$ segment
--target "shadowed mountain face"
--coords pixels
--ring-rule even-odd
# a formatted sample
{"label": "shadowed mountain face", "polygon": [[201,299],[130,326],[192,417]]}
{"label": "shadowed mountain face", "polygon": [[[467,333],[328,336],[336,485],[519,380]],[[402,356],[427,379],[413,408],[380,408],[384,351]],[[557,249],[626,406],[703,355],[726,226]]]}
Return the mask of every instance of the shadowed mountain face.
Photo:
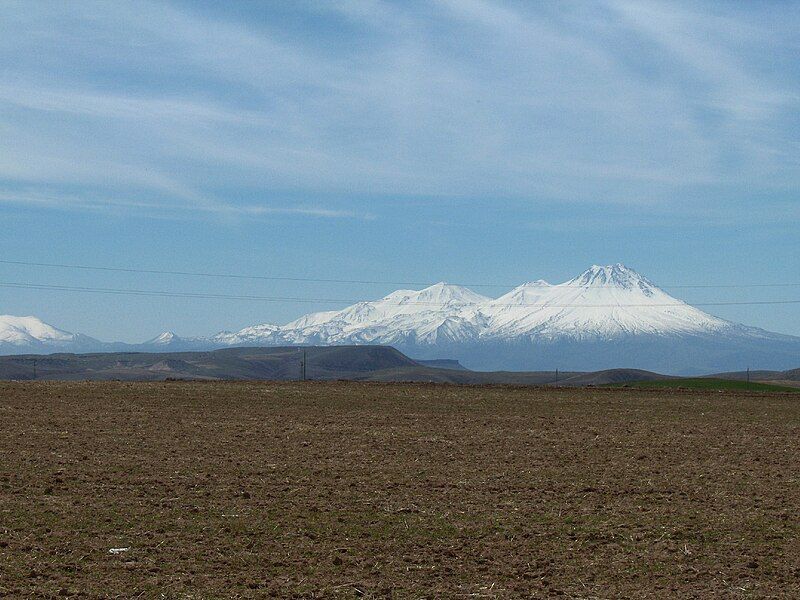
{"label": "shadowed mountain face", "polygon": [[0,357],[0,379],[37,380],[165,380],[169,379],[248,380],[294,380],[303,377],[302,363],[306,362],[305,374],[308,379],[325,380],[340,379],[382,381],[426,381],[464,383],[550,383],[553,373],[477,373],[466,370],[455,361],[445,360],[440,363],[454,368],[438,368],[414,361],[393,348],[384,346],[331,346],[317,347],[230,348],[206,352],[154,353],[101,353],[77,354],[24,355]]}
{"label": "shadowed mountain face", "polygon": [[310,314],[282,326],[267,323],[251,326],[236,332],[222,332],[207,338],[182,338],[169,331],[139,345],[111,344],[59,330],[31,317],[0,317],[0,353],[71,351],[123,351],[168,352],[240,347],[320,345],[391,345],[418,360],[436,360],[446,355],[470,369],[530,371],[555,370],[594,371],[624,366],[673,374],[705,374],[751,367],[782,370],[795,367],[800,361],[800,338],[778,334],[726,321],[675,299],[633,270],[620,264],[593,267],[569,281],[555,285],[540,280],[523,284],[495,300],[478,294],[462,286],[439,283],[422,290],[398,290],[377,301],[361,302],[341,310]]}
{"label": "shadowed mountain face", "polygon": [[33,379],[35,370],[37,379],[143,380],[186,379],[253,379],[276,380],[299,379],[302,373],[301,365],[304,358],[307,362],[306,374],[309,379],[361,379],[364,375],[393,370],[426,369],[393,348],[373,346],[355,347],[342,346],[314,348],[279,347],[273,348],[234,348],[203,352],[161,353],[109,353],[30,355],[0,357],[0,379]]}

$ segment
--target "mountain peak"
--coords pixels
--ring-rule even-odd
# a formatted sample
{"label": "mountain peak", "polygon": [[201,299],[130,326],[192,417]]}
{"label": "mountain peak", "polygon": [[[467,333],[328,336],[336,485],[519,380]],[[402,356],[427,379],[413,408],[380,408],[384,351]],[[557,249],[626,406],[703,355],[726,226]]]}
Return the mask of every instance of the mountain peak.
{"label": "mountain peak", "polygon": [[610,287],[626,289],[633,289],[637,288],[645,290],[655,287],[652,283],[633,269],[621,263],[603,266],[599,265],[593,265],[583,273],[567,283],[573,286],[588,287]]}
{"label": "mountain peak", "polygon": [[523,287],[534,288],[539,287],[543,288],[552,287],[552,284],[542,279],[538,279],[538,280],[526,282],[517,287],[521,288]]}
{"label": "mountain peak", "polygon": [[162,345],[166,345],[181,339],[172,331],[165,331],[156,337],[144,343],[149,344]]}
{"label": "mountain peak", "polygon": [[532,306],[541,301],[554,286],[545,280],[539,279],[540,280],[526,282],[516,287],[509,292],[503,295],[490,303],[496,307],[506,307],[507,305],[518,306]]}
{"label": "mountain peak", "polygon": [[445,282],[439,282],[417,292],[412,296],[409,297],[409,301],[418,302],[425,302],[447,304],[480,304],[488,301],[489,298],[476,293],[466,287],[454,284],[450,284]]}

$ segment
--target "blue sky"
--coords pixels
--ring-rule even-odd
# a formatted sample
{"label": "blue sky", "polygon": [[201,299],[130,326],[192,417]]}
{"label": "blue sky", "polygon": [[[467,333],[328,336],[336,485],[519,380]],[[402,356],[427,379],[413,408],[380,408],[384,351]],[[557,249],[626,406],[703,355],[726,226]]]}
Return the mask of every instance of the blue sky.
{"label": "blue sky", "polygon": [[[219,3],[215,2],[4,2],[0,20],[0,259],[340,279],[514,284],[533,279],[564,281],[594,263],[625,262],[659,284],[800,283],[800,14],[793,3],[509,2],[458,0],[398,3],[353,0],[340,2]],[[104,338],[138,342],[167,328],[191,336],[263,322],[282,322],[327,305],[124,297],[0,288],[0,314],[33,314],[65,329]],[[235,281],[0,265],[0,281],[217,293],[353,299],[380,297],[394,288],[389,285]],[[800,334],[800,305],[716,307],[711,313],[781,332]],[[800,287],[674,290],[674,295],[691,302],[800,299]],[[499,296],[505,288],[475,288]]]}

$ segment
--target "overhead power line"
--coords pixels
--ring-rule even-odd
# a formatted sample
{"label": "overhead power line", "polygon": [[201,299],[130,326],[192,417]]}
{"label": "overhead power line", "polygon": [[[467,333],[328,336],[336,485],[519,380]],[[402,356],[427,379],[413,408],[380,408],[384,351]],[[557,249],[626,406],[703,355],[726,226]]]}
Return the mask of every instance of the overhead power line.
{"label": "overhead power line", "polygon": [[[273,276],[250,274],[217,273],[209,272],[153,269],[101,266],[9,260],[0,260],[0,264],[108,272],[202,277],[209,278],[318,283],[386,285],[413,286],[429,286],[436,282],[344,279]],[[687,284],[659,285],[659,287],[674,289],[775,288],[800,287],[799,283],[758,283],[736,284]],[[453,284],[468,287],[503,288],[508,289],[516,287],[520,284],[480,283],[455,283]],[[612,285],[607,286],[599,285],[593,287],[617,287]],[[563,287],[584,287],[582,286],[567,286],[559,284]]]}
{"label": "overhead power line", "polygon": [[[312,298],[201,293],[149,290],[87,287],[0,281],[0,287],[20,289],[30,289],[135,296],[205,299],[246,300],[267,302],[353,304],[364,302],[363,300],[319,298]],[[672,303],[640,304],[554,304],[538,305],[552,308],[615,308],[638,307],[680,307],[688,305],[682,302]],[[694,303],[689,306],[723,306],[800,304],[800,298],[789,300],[710,302]],[[447,303],[408,301],[410,302],[386,302],[391,305],[416,306],[447,306]],[[535,306],[530,304],[516,303],[493,303],[493,306],[512,307]]]}

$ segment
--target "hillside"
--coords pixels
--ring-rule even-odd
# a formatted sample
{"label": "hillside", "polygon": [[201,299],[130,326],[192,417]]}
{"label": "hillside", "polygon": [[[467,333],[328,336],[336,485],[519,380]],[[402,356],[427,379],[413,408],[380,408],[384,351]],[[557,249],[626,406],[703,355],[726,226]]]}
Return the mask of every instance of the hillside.
{"label": "hillside", "polygon": [[[49,355],[21,355],[0,357],[0,380],[101,380],[160,381],[172,379],[207,380],[295,380],[301,378],[304,354],[306,359],[306,378],[313,380],[345,380],[390,382],[407,381],[470,384],[553,385],[572,387],[672,380],[671,376],[635,369],[612,369],[593,372],[516,371],[472,371],[464,368],[455,361],[442,359],[428,363],[414,360],[393,348],[385,346],[314,346],[308,347],[230,348],[206,352],[53,354]],[[776,374],[776,381],[790,377],[789,372]]]}
{"label": "hillside", "polygon": [[[313,380],[410,381],[473,384],[503,383],[512,384],[550,384],[554,378],[553,372],[476,372],[465,369],[452,360],[433,361],[451,368],[439,368],[415,361],[393,348],[384,346],[231,348],[205,352],[147,353],[110,353],[0,356],[0,379],[31,380],[109,380],[154,381],[172,379],[213,380],[295,380],[301,377],[301,365],[304,355],[306,359],[306,377]],[[576,373],[564,373],[565,378]]]}
{"label": "hillside", "polygon": [[223,349],[207,352],[149,353],[112,353],[33,355],[0,357],[0,379],[32,379],[35,365],[37,379],[145,380],[184,379],[280,380],[297,379],[301,376],[301,364],[305,352],[307,362],[306,375],[311,379],[357,379],[369,374],[390,370],[402,372],[426,369],[393,348],[372,346],[356,347],[341,346],[300,348],[291,347]]}
{"label": "hillside", "polygon": [[624,369],[612,369],[593,372],[583,373],[563,378],[558,385],[569,386],[576,386],[599,385],[633,382],[646,382],[669,379],[669,376],[648,371],[636,369]]}
{"label": "hillside", "polygon": [[675,389],[743,391],[778,392],[797,392],[796,387],[761,382],[723,379],[718,377],[706,377],[702,378],[672,378],[666,379],[628,382],[623,385],[630,387],[659,389],[670,388]]}

